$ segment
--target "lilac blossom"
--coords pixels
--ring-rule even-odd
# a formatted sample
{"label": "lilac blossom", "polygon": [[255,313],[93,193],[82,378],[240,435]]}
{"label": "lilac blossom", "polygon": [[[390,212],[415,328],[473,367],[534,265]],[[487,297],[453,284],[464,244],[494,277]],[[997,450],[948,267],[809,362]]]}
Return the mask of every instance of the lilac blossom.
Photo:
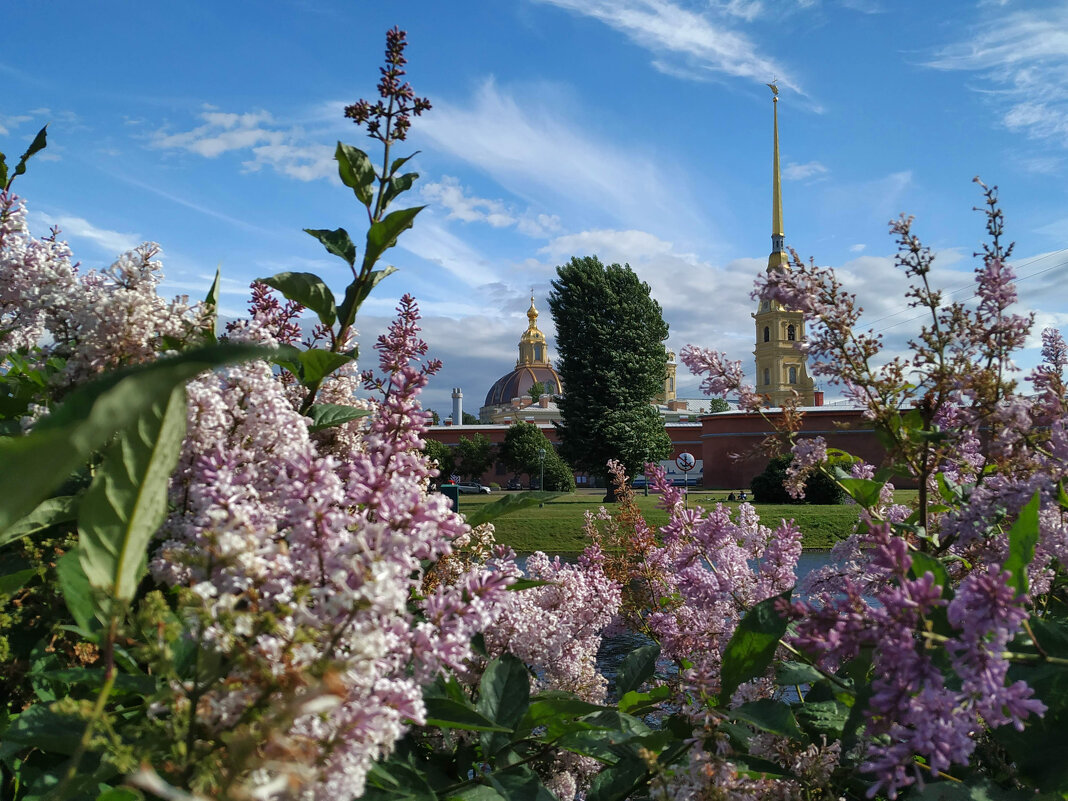
{"label": "lilac blossom", "polygon": [[[426,492],[431,469],[420,452],[426,418],[416,398],[437,364],[416,365],[426,346],[419,339],[415,302],[404,297],[398,318],[376,344],[383,377],[364,374],[365,385],[381,393],[359,443],[343,458],[321,452],[277,374],[264,363],[252,363],[204,375],[189,385],[189,431],[171,492],[176,509],[165,526],[163,542],[151,566],[158,579],[191,588],[202,601],[196,624],[202,644],[227,656],[232,666],[224,686],[202,698],[198,724],[217,734],[245,719],[266,699],[283,697],[285,688],[305,674],[333,665],[338,704],[328,712],[296,716],[287,734],[316,752],[314,774],[305,785],[304,796],[358,796],[372,761],[387,754],[410,724],[424,721],[421,686],[444,668],[462,669],[471,655],[469,644],[472,634],[489,626],[506,598],[515,571],[476,568],[459,574],[426,595],[418,622],[407,606],[420,587],[424,561],[450,554],[453,542],[471,532],[442,496]],[[270,333],[264,325],[233,328],[231,337],[254,331],[260,341]]]}

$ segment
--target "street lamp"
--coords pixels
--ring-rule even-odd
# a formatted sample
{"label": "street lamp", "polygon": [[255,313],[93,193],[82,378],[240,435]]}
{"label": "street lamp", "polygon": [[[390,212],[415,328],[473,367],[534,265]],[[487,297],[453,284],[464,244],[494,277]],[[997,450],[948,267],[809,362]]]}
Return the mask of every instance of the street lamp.
{"label": "street lamp", "polygon": [[540,468],[539,491],[544,491],[544,463],[546,452],[545,447],[539,449]]}

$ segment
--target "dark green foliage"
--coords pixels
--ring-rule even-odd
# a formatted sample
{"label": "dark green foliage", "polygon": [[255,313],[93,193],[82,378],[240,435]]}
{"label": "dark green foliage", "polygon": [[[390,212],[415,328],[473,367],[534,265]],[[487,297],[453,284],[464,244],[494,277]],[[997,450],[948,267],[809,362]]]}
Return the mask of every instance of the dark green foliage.
{"label": "dark green foliage", "polygon": [[466,425],[475,425],[480,423],[476,415],[466,412],[462,412],[461,417],[461,424]]}
{"label": "dark green foliage", "polygon": [[527,391],[527,395],[534,401],[538,401],[541,395],[546,393],[547,389],[546,385],[539,381],[536,381]]}
{"label": "dark green foliage", "polygon": [[729,404],[725,399],[718,397],[711,397],[706,400],[708,413],[715,413],[727,411],[731,408]]}
{"label": "dark green foliage", "polygon": [[514,473],[527,475],[532,479],[540,476],[542,467],[540,451],[545,451],[544,463],[545,489],[560,492],[569,492],[574,490],[575,486],[573,473],[560,457],[548,439],[536,425],[525,422],[519,422],[510,426],[500,450],[500,457],[505,466]]}
{"label": "dark green foliage", "polygon": [[658,303],[650,297],[649,289],[628,266],[604,265],[593,256],[573,259],[558,269],[548,301],[557,328],[558,370],[566,392],[559,403],[564,421],[557,424],[561,440],[561,454],[572,467],[607,479],[607,462],[614,458],[623,463],[629,475],[635,475],[645,462],[664,458],[670,453],[670,442],[659,413],[649,403],[662,389],[667,355],[663,344],[669,332]]}
{"label": "dark green foliage", "polygon": [[471,439],[461,436],[456,449],[457,462],[456,469],[461,476],[477,481],[493,464],[495,448],[491,441],[484,435],[476,432]]}
{"label": "dark green foliage", "polygon": [[437,464],[440,477],[444,479],[451,475],[455,470],[455,450],[449,446],[435,440],[428,440],[424,449],[424,453]]}
{"label": "dark green foliage", "polygon": [[791,504],[808,503],[821,505],[840,504],[845,500],[845,493],[835,481],[822,472],[813,473],[805,483],[805,497],[801,499],[793,499],[783,486],[786,479],[787,470],[792,460],[792,456],[788,454],[773,457],[763,472],[753,478],[750,485],[753,495],[753,500],[758,503],[772,503]]}

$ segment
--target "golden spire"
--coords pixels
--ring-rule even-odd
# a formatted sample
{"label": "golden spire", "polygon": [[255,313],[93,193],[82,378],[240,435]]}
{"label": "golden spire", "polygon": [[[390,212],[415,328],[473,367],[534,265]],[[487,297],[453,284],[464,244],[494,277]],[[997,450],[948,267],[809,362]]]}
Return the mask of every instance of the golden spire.
{"label": "golden spire", "polygon": [[529,323],[528,326],[528,330],[533,331],[537,331],[537,320],[539,313],[535,306],[534,293],[532,288],[531,295],[530,306],[527,313]]}
{"label": "golden spire", "polygon": [[772,251],[769,256],[768,270],[788,269],[788,259],[785,249],[785,244],[782,215],[781,178],[778,136],[777,117],[778,89],[776,83],[767,84],[773,93],[773,185],[772,234]]}

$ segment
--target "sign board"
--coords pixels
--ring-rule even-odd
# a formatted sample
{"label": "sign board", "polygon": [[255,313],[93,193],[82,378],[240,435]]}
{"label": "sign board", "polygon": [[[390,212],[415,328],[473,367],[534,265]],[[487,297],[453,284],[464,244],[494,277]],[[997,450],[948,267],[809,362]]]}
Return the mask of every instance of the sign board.
{"label": "sign board", "polygon": [[696,460],[694,456],[688,452],[681,452],[675,459],[675,463],[679,469],[685,473],[693,469],[696,465]]}

